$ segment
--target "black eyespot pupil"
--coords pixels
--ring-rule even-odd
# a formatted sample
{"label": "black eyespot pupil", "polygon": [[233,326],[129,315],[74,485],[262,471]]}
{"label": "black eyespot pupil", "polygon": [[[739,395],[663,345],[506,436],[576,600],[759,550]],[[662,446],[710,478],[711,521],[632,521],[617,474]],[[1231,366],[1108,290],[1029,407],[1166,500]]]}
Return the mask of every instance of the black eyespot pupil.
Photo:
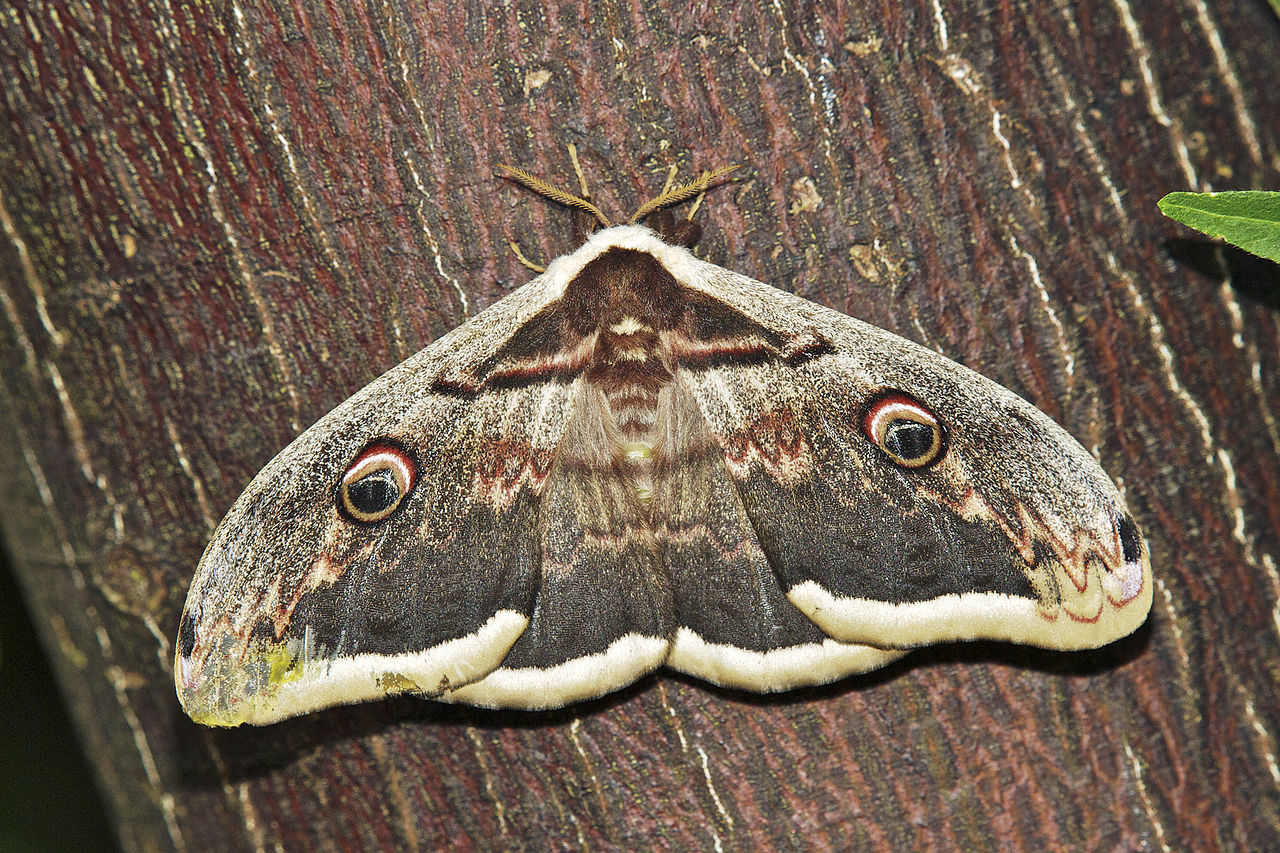
{"label": "black eyespot pupil", "polygon": [[886,450],[898,458],[911,461],[927,456],[932,451],[935,441],[934,426],[907,419],[896,419],[887,426],[883,440]]}
{"label": "black eyespot pupil", "polygon": [[383,470],[374,472],[347,486],[347,496],[352,508],[365,515],[375,515],[384,512],[394,505],[400,496],[399,489],[391,472]]}

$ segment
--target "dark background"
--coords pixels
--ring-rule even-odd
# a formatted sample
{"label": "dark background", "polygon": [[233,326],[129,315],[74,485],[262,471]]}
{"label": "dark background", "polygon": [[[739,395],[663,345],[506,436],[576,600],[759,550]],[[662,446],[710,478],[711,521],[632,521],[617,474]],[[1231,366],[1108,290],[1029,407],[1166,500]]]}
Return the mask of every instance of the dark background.
{"label": "dark background", "polygon": [[81,850],[87,853],[106,853],[119,850],[76,736],[63,707],[62,698],[11,571],[4,543],[0,540],[0,849],[8,853],[34,853],[57,850]]}

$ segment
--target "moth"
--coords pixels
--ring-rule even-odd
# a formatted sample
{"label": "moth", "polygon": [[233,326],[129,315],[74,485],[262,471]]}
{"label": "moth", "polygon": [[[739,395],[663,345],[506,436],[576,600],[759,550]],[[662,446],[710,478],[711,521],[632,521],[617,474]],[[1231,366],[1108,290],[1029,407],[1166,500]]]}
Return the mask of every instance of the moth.
{"label": "moth", "polygon": [[706,189],[722,172],[661,193],[625,225],[611,225],[593,204],[511,169],[508,176],[594,215],[603,225],[536,278],[371,383],[304,432],[255,477],[216,530],[196,571],[177,634],[175,676],[178,698],[191,718],[208,725],[264,724],[327,707],[405,692],[484,707],[547,709],[606,694],[664,666],[728,687],[765,692],[819,684],[881,667],[920,645],[984,638],[1059,649],[1096,648],[1131,633],[1147,618],[1153,593],[1148,549],[1114,484],[1089,453],[1047,416],[1003,387],[913,342],[693,256],[699,228],[665,209]]}

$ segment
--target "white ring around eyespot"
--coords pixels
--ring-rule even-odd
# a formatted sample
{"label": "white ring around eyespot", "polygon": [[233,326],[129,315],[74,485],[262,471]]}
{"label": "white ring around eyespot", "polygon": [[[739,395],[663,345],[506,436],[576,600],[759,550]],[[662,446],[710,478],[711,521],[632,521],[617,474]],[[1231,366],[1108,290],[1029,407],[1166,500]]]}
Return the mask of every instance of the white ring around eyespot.
{"label": "white ring around eyespot", "polygon": [[921,407],[903,400],[890,400],[878,405],[873,409],[872,422],[872,431],[878,434],[881,432],[881,425],[886,420],[892,420],[898,414],[916,415],[907,419],[930,424],[936,424],[937,420],[932,414]]}
{"label": "white ring around eyespot", "polygon": [[[944,455],[946,444],[945,431],[936,416],[922,404],[915,401],[901,392],[890,392],[871,406],[864,419],[864,433],[871,442],[897,464],[910,469],[923,468],[933,464]],[[885,444],[888,427],[896,420],[907,420],[928,426],[933,429],[934,440],[931,446],[929,455],[917,461],[900,457],[888,450]]]}
{"label": "white ring around eyespot", "polygon": [[416,478],[416,473],[403,452],[389,447],[381,447],[360,457],[348,470],[341,481],[344,486],[361,479],[373,471],[387,467],[394,469],[394,476],[403,493],[407,493],[412,487]]}

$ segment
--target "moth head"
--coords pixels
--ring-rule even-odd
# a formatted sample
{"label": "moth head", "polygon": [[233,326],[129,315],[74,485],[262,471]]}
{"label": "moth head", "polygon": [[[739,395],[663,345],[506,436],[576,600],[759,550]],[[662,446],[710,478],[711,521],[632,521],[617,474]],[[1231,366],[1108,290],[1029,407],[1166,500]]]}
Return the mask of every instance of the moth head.
{"label": "moth head", "polygon": [[945,456],[948,448],[947,431],[932,410],[918,399],[901,391],[890,389],[876,394],[868,404],[862,419],[862,430],[865,437],[897,466],[908,469],[924,469],[937,463]]}
{"label": "moth head", "polygon": [[415,486],[417,479],[417,466],[410,454],[400,444],[381,438],[366,446],[346,469],[337,488],[336,501],[340,511],[347,519],[362,524],[378,523],[392,516]]}
{"label": "moth head", "polygon": [[687,249],[692,249],[702,237],[703,230],[699,224],[690,218],[678,219],[669,210],[663,209],[650,214],[644,222],[665,242],[672,245],[681,246]]}

